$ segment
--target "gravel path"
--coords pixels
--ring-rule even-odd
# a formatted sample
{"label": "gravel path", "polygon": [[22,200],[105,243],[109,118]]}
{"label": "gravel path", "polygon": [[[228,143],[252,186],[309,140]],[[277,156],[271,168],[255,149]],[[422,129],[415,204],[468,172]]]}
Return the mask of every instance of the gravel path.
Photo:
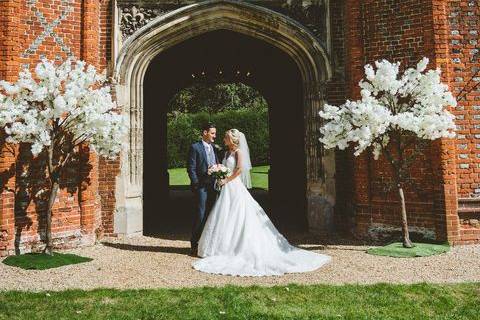
{"label": "gravel path", "polygon": [[450,252],[437,256],[418,258],[393,258],[369,255],[364,252],[368,246],[343,244],[321,245],[317,242],[298,238],[289,238],[291,242],[304,248],[329,255],[333,258],[331,263],[313,272],[270,277],[237,277],[213,275],[198,272],[191,267],[191,263],[195,258],[188,256],[189,244],[188,240],[176,240],[171,237],[156,238],[143,236],[129,239],[109,239],[96,246],[67,250],[69,252],[93,258],[91,262],[40,271],[25,270],[0,264],[0,290],[60,290],[72,288],[89,289],[102,287],[128,289],[135,288],[181,287],[234,285],[276,285],[293,283],[304,284],[332,284],[355,283],[365,284],[382,282],[401,283],[429,282],[434,283],[480,281],[480,245],[462,246],[454,247]]}

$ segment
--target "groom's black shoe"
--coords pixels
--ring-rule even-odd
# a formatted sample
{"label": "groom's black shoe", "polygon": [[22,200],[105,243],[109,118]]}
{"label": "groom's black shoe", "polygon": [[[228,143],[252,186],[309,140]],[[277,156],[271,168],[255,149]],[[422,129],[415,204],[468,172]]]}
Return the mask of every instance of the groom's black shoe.
{"label": "groom's black shoe", "polygon": [[193,257],[198,257],[198,246],[192,246],[190,251],[190,255]]}

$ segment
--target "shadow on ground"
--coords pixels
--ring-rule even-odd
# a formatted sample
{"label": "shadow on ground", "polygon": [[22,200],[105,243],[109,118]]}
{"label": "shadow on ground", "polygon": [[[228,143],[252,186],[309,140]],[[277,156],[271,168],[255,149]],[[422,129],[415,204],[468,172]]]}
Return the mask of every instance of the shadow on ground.
{"label": "shadow on ground", "polygon": [[[159,252],[177,254],[189,254],[190,250],[189,245],[192,224],[195,205],[193,193],[190,191],[189,186],[170,186],[168,193],[168,199],[159,199],[162,207],[156,207],[148,208],[149,212],[144,221],[144,235],[152,238],[176,241],[184,241],[176,246],[149,245],[135,244],[135,241],[112,241],[105,239],[102,243],[107,246],[123,250]],[[291,244],[307,250],[324,250],[328,247],[337,245],[358,246],[365,246],[365,242],[341,236],[337,234],[332,235],[316,234],[304,230],[300,230],[287,226],[283,226],[277,223],[276,218],[270,211],[270,204],[268,191],[260,189],[252,189],[251,194],[262,207],[270,218],[276,227],[288,240]],[[353,246],[350,250],[356,250]]]}
{"label": "shadow on ground", "polygon": [[[193,193],[190,191],[189,186],[174,186],[169,189],[168,194],[168,198],[158,202],[163,204],[157,207],[145,208],[151,212],[144,218],[144,235],[148,236],[161,238],[171,240],[189,240],[195,207],[195,201]],[[252,195],[267,213],[269,212],[268,192],[261,189],[251,189]]]}
{"label": "shadow on ground", "polygon": [[[177,254],[190,254],[189,242],[191,233],[192,218],[194,210],[194,197],[188,186],[176,186],[170,188],[168,195],[168,200],[160,202],[163,203],[162,208],[156,208],[158,214],[150,215],[148,221],[144,221],[144,235],[153,238],[176,241],[184,241],[176,246],[149,245],[135,244],[135,241],[111,241],[107,239],[102,241],[103,245],[123,250],[159,252]],[[291,244],[301,247],[307,250],[325,250],[327,246],[336,245],[365,245],[363,243],[346,238],[342,238],[336,235],[329,236],[310,233],[311,232],[301,231],[283,226],[276,225],[277,229],[288,239]],[[252,195],[270,217],[270,210],[268,192],[261,189],[251,189]],[[275,223],[275,216],[270,219]]]}
{"label": "shadow on ground", "polygon": [[190,254],[190,247],[183,247],[161,246],[154,246],[138,245],[123,243],[115,243],[106,241],[101,243],[106,246],[118,249],[132,251],[137,251],[160,252],[164,253],[185,254]]}

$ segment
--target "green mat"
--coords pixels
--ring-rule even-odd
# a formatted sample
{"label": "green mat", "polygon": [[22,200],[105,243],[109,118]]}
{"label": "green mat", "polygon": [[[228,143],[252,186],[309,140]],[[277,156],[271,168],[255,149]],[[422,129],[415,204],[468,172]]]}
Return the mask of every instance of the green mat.
{"label": "green mat", "polygon": [[86,262],[94,260],[93,259],[72,254],[53,253],[52,256],[46,254],[40,253],[30,253],[26,254],[14,256],[10,256],[4,259],[3,263],[10,266],[15,266],[23,269],[32,270],[41,270],[59,267],[65,265],[76,264]]}
{"label": "green mat", "polygon": [[449,251],[451,247],[447,244],[438,244],[418,243],[414,243],[415,247],[411,248],[404,248],[401,242],[397,242],[381,247],[371,248],[367,250],[367,253],[374,255],[386,256],[395,257],[422,257],[441,254]]}

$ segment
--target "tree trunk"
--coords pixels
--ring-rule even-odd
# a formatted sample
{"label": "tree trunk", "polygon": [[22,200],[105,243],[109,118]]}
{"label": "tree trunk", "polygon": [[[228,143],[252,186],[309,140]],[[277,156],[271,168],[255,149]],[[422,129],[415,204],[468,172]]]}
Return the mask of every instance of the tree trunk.
{"label": "tree trunk", "polygon": [[51,231],[52,213],[53,204],[54,204],[57,194],[59,186],[58,180],[56,179],[52,182],[51,190],[48,205],[46,216],[46,246],[44,252],[45,253],[49,255],[53,255],[53,247]]}
{"label": "tree trunk", "polygon": [[410,248],[414,247],[414,246],[410,240],[409,235],[407,220],[406,208],[405,203],[404,195],[402,187],[399,186],[398,189],[401,201],[402,209],[402,226],[403,242],[403,246],[406,248]]}

